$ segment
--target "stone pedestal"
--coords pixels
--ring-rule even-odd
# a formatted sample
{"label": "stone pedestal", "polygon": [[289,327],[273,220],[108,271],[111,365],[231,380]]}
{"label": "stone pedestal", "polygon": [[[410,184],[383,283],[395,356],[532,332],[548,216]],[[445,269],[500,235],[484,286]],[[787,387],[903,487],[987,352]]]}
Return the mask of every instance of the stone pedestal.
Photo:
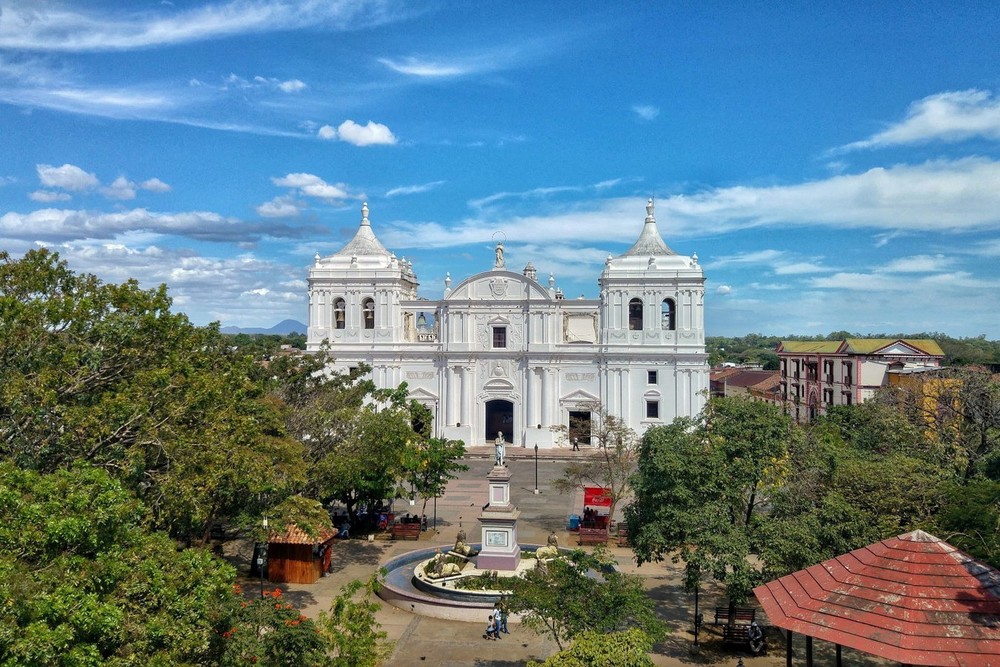
{"label": "stone pedestal", "polygon": [[520,559],[520,548],[517,542],[516,526],[519,510],[510,503],[510,470],[505,466],[495,465],[487,476],[489,484],[489,501],[478,518],[482,529],[481,550],[476,560],[476,565],[479,570],[497,570],[504,571],[517,569]]}

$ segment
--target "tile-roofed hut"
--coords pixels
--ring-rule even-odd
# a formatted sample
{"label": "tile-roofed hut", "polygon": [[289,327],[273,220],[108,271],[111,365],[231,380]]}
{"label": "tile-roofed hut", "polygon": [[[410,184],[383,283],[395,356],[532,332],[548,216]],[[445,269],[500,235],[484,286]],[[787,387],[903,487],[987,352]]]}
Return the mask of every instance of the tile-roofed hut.
{"label": "tile-roofed hut", "polygon": [[331,549],[336,533],[326,528],[321,529],[316,537],[311,537],[296,524],[289,524],[282,533],[272,533],[268,540],[267,577],[269,581],[280,583],[315,583],[330,566]]}

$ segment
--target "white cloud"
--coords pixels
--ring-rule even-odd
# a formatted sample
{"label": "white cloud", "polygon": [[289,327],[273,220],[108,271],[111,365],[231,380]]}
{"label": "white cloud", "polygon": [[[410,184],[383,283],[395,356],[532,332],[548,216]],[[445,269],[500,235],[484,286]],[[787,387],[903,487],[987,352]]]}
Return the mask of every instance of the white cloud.
{"label": "white cloud", "polygon": [[230,0],[182,10],[164,7],[156,11],[135,11],[129,14],[113,14],[98,10],[77,9],[45,4],[35,6],[30,10],[0,12],[0,48],[40,51],[106,51],[136,49],[184,43],[242,34],[257,34],[306,27],[318,27],[336,30],[354,30],[366,26],[375,26],[402,18],[403,14],[395,14],[383,0],[359,0],[355,2],[331,2],[324,0],[307,0],[303,2],[289,2],[282,0]]}
{"label": "white cloud", "polygon": [[445,183],[445,181],[435,181],[418,185],[402,186],[388,190],[385,194],[386,197],[393,197],[401,195],[406,195],[417,194],[429,191]]}
{"label": "white cloud", "polygon": [[289,93],[302,91],[307,87],[305,83],[297,79],[293,79],[278,83],[278,88],[284,92]]}
{"label": "white cloud", "polygon": [[302,269],[298,264],[291,265],[265,259],[249,253],[234,257],[218,257],[200,254],[191,248],[159,246],[158,235],[127,232],[107,241],[80,240],[48,245],[76,271],[94,273],[107,282],[122,282],[134,277],[145,288],[152,288],[162,283],[168,284],[175,311],[186,312],[196,324],[206,324],[223,316],[225,325],[252,326],[267,326],[286,318],[305,320],[306,289],[285,284],[301,281]]}
{"label": "white cloud", "polygon": [[153,177],[144,181],[139,185],[142,189],[153,192],[162,193],[168,192],[172,190],[172,187],[158,178]]}
{"label": "white cloud", "polygon": [[717,268],[735,265],[755,265],[775,263],[787,254],[783,251],[771,249],[741,253],[734,255],[717,257],[707,264],[705,268]]}
{"label": "white cloud", "polygon": [[326,140],[335,140],[337,137],[337,129],[329,125],[324,125],[318,129],[317,136],[320,138]]}
{"label": "white cloud", "polygon": [[291,198],[279,196],[256,207],[257,213],[262,216],[271,218],[286,217],[294,217],[299,215],[300,211],[300,205]]}
{"label": "white cloud", "polygon": [[721,285],[715,290],[717,294],[722,295],[729,295],[732,291],[731,286],[727,285]]}
{"label": "white cloud", "polygon": [[294,188],[303,196],[313,197],[331,202],[349,199],[358,199],[361,195],[354,195],[348,192],[347,186],[343,183],[332,184],[328,183],[318,176],[307,173],[289,173],[282,177],[275,177],[271,179],[274,184],[283,187]]}
{"label": "white cloud", "polygon": [[365,126],[360,125],[351,120],[345,120],[337,129],[340,140],[358,146],[381,145],[391,145],[397,142],[396,138],[387,126],[371,121]]}
{"label": "white cloud", "polygon": [[707,269],[712,270],[730,266],[742,267],[753,266],[762,266],[770,269],[774,275],[791,275],[824,272],[833,270],[814,261],[804,261],[796,259],[789,252],[770,249],[757,251],[741,253],[735,255],[718,257],[705,264]]}
{"label": "white cloud", "polygon": [[88,239],[107,239],[126,233],[150,232],[156,234],[181,236],[204,241],[223,242],[255,242],[264,237],[289,237],[302,235],[302,230],[269,223],[252,223],[206,211],[190,211],[171,213],[159,213],[140,208],[112,213],[81,210],[47,208],[26,213],[10,212],[0,215],[0,235],[13,239],[54,242]]}
{"label": "white cloud", "polygon": [[962,91],[948,91],[929,96],[911,104],[905,119],[866,139],[848,144],[836,150],[843,151],[925,142],[934,140],[952,142],[978,137],[1000,141],[1000,98],[994,98],[989,91],[971,89]]}
{"label": "white cloud", "polygon": [[942,255],[918,255],[907,257],[903,257],[892,260],[877,271],[881,273],[926,273],[939,272],[951,267],[956,260]]}
{"label": "white cloud", "polygon": [[711,224],[715,234],[739,229],[785,225],[869,228],[881,230],[922,231],[1000,229],[1000,163],[984,158],[967,158],[958,160],[938,160],[916,165],[898,165],[793,185],[765,187],[740,187],[719,188],[692,195],[680,195],[658,200],[658,214],[684,233],[700,233],[705,224]]}
{"label": "white cloud", "polygon": [[119,176],[108,186],[101,189],[102,194],[110,198],[122,200],[130,200],[135,198],[136,194],[136,184],[130,181],[123,176]]}
{"label": "white cloud", "polygon": [[660,108],[650,105],[632,105],[632,111],[643,120],[650,121],[654,120],[660,113]]}
{"label": "white cloud", "polygon": [[793,275],[826,272],[832,271],[833,269],[811,262],[793,262],[785,264],[779,264],[774,267],[774,275]]}
{"label": "white cloud", "polygon": [[[986,280],[973,277],[969,272],[938,273],[915,279],[911,276],[890,276],[878,273],[863,273],[843,272],[827,277],[810,279],[809,284],[816,288],[860,291],[872,293],[877,291],[909,293],[926,287],[936,291],[945,290],[964,291],[982,289],[995,289],[1000,286],[1000,279]],[[926,302],[934,302],[939,301],[928,294],[924,294],[921,299]]]}
{"label": "white cloud", "polygon": [[36,170],[43,186],[59,188],[76,192],[86,191],[99,185],[99,181],[95,175],[87,172],[75,165],[67,164],[57,167],[45,164],[36,164]]}
{"label": "white cloud", "polygon": [[29,194],[29,198],[33,201],[45,203],[49,203],[59,201],[67,201],[71,199],[71,197],[68,193],[43,190],[37,190]]}
{"label": "white cloud", "polygon": [[458,60],[450,61],[431,61],[413,57],[408,57],[400,61],[387,58],[381,58],[377,61],[398,73],[424,78],[440,78],[461,76],[484,70],[488,67],[487,63],[480,59],[476,59],[465,62]]}

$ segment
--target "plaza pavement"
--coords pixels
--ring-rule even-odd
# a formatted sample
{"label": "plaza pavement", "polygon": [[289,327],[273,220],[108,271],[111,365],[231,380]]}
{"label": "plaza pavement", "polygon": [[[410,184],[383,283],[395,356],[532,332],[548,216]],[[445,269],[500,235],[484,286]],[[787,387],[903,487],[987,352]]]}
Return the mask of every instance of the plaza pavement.
{"label": "plaza pavement", "polygon": [[[437,500],[437,530],[429,529],[417,542],[353,539],[334,544],[333,572],[314,584],[264,584],[269,588],[283,588],[286,598],[311,618],[327,608],[341,587],[353,579],[367,580],[383,561],[411,550],[435,546],[453,546],[460,525],[477,542],[479,510],[487,501],[486,473],[493,465],[493,447],[469,447],[465,463],[471,468],[449,483],[446,493]],[[518,666],[530,659],[543,660],[558,650],[554,642],[514,623],[500,641],[483,640],[488,613],[463,623],[413,615],[380,601],[382,606],[376,617],[395,648],[385,667],[405,667],[413,665],[469,666]],[[736,647],[725,646],[711,630],[702,630],[700,649],[692,650],[693,598],[682,591],[681,567],[668,562],[636,566],[630,549],[609,544],[609,550],[622,570],[642,577],[649,595],[657,602],[657,612],[672,629],[667,639],[654,648],[653,663],[663,666],[699,665],[734,667],[741,656],[746,667],[778,667],[785,664],[783,640],[775,636],[769,637],[770,656],[754,657]],[[520,510],[518,542],[544,544],[550,531],[555,531],[562,547],[577,547],[575,534],[567,531],[568,515],[582,513],[582,491],[561,495],[552,489],[551,481],[559,476],[568,459],[594,454],[592,450],[573,452],[568,448],[538,452],[538,495],[534,494],[535,474],[534,450],[507,446],[507,464],[511,471],[511,500]],[[711,619],[713,606],[725,604],[723,594],[711,586],[703,586],[700,597],[706,619]],[[815,649],[816,664],[832,664],[830,647],[817,642]],[[846,664],[877,664],[860,655],[844,650]],[[396,512],[421,511],[421,504],[400,507],[397,500]],[[804,647],[796,644],[796,664],[804,665]],[[245,580],[246,588],[253,591],[258,582]],[[427,504],[428,521],[432,522],[432,503]]]}

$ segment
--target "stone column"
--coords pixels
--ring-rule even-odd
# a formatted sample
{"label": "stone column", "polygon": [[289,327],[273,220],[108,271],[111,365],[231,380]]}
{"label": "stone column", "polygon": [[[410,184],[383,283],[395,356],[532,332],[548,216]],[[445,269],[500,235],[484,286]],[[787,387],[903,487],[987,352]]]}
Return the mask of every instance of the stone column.
{"label": "stone column", "polygon": [[460,397],[460,387],[459,382],[456,376],[459,368],[450,366],[446,368],[447,393],[446,408],[446,423],[450,426],[454,426],[457,421],[459,421],[458,415],[457,402]]}
{"label": "stone column", "polygon": [[533,428],[538,424],[537,409],[535,403],[537,402],[536,373],[535,369],[528,367],[525,376],[525,393],[526,421],[525,428]]}
{"label": "stone column", "polygon": [[553,372],[548,369],[542,369],[541,415],[541,425],[546,428],[552,425],[552,418],[551,414],[553,399]]}
{"label": "stone column", "polygon": [[470,406],[472,401],[472,368],[467,366],[460,369],[461,375],[461,390],[460,405],[461,407],[460,420],[463,426],[471,426],[471,410]]}

